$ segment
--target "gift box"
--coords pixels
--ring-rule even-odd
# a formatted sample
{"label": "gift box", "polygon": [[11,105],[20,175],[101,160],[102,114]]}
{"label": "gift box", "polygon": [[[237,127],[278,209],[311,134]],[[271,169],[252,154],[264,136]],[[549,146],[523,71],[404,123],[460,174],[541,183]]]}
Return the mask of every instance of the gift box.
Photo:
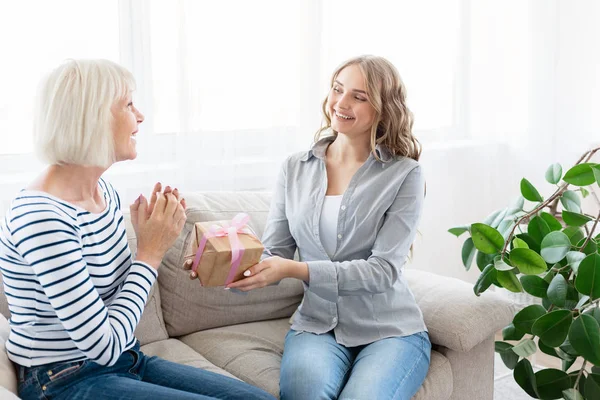
{"label": "gift box", "polygon": [[238,214],[232,221],[220,221],[198,222],[194,226],[188,250],[184,258],[184,264],[193,259],[191,270],[196,272],[202,286],[212,287],[217,286],[223,286],[243,278],[243,272],[259,262],[264,249],[263,245],[253,232],[247,225],[249,218],[246,214]]}

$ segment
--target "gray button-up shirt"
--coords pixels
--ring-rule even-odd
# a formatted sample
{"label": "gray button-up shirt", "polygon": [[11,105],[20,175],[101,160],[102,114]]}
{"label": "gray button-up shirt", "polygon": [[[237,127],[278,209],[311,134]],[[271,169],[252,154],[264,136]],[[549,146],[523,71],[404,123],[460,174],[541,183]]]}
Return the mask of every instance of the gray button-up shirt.
{"label": "gray button-up shirt", "polygon": [[349,347],[367,344],[383,338],[408,335],[426,330],[422,315],[408,286],[402,271],[416,234],[424,199],[424,179],[418,162],[406,157],[394,157],[382,146],[377,147],[379,162],[372,154],[353,176],[343,196],[338,218],[336,251],[330,259],[320,240],[319,222],[327,187],[325,156],[328,146],[335,137],[326,137],[317,142],[310,151],[296,154],[287,159],[278,178],[263,239],[266,251],[291,260],[297,248],[300,260],[309,264],[309,283],[304,285],[305,291],[303,300],[294,318],[292,329],[320,334],[333,329],[337,342]]}

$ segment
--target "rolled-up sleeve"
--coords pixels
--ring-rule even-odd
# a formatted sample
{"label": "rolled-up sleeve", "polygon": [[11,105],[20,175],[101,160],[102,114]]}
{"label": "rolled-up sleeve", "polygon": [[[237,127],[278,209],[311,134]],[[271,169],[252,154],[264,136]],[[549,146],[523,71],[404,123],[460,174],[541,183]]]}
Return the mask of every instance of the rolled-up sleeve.
{"label": "rolled-up sleeve", "polygon": [[[346,296],[383,293],[390,289],[397,280],[406,261],[412,244],[416,235],[424,200],[424,179],[420,166],[416,166],[406,176],[399,189],[393,202],[385,214],[384,220],[376,236],[371,255],[365,260],[355,260],[340,262],[326,260],[308,261],[309,277],[308,289],[323,299],[330,301],[337,301],[338,296]],[[360,240],[359,237],[352,240]]]}

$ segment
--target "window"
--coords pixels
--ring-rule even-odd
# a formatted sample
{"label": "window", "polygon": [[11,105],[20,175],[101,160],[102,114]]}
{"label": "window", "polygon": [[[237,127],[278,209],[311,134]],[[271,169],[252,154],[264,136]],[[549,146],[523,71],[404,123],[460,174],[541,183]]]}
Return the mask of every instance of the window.
{"label": "window", "polygon": [[119,23],[118,0],[89,1],[63,0],[56,0],[51,2],[41,1],[35,2],[35,9],[32,9],[32,2],[24,1],[3,2],[0,11],[0,36],[2,40],[3,61],[0,65],[0,154],[11,154],[28,153],[32,151],[32,117],[33,101],[40,78],[67,58],[106,58],[119,62]]}

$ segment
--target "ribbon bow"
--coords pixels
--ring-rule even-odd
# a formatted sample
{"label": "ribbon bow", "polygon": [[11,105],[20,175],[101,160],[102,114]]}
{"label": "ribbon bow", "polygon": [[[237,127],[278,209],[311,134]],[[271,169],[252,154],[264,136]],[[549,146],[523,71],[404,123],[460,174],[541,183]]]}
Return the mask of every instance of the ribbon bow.
{"label": "ribbon bow", "polygon": [[231,221],[227,221],[220,225],[216,224],[211,226],[208,232],[204,233],[198,247],[194,261],[192,265],[192,271],[196,272],[207,242],[209,238],[218,237],[228,237],[231,249],[231,267],[225,285],[232,282],[240,265],[245,249],[238,237],[238,233],[254,235],[252,231],[247,225],[250,219],[248,215],[244,213],[238,213]]}

